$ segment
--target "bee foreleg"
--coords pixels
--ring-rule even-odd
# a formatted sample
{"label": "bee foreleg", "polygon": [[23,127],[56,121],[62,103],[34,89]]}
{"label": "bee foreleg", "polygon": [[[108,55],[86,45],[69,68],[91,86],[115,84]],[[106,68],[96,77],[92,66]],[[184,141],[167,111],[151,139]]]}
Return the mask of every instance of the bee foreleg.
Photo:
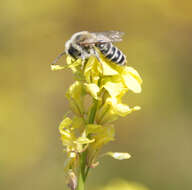
{"label": "bee foreleg", "polygon": [[102,69],[102,73],[103,71],[103,66],[102,61],[100,57],[98,52],[93,48],[92,50],[91,48],[91,53],[96,57],[98,61],[101,65]]}
{"label": "bee foreleg", "polygon": [[93,48],[92,50],[91,48],[91,54],[96,57],[99,62],[101,61],[101,60],[97,51]]}

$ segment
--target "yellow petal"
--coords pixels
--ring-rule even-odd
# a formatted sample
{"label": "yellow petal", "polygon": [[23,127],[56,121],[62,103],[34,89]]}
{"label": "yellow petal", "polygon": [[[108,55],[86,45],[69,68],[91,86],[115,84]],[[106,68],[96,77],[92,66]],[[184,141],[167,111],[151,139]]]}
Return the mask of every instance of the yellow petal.
{"label": "yellow petal", "polygon": [[131,155],[127,153],[113,152],[109,152],[105,154],[108,155],[114,158],[115,159],[121,160],[128,159],[132,156]]}
{"label": "yellow petal", "polygon": [[84,72],[85,76],[88,72],[92,70],[95,64],[95,60],[96,62],[95,57],[90,57],[87,62],[84,70]]}
{"label": "yellow petal", "polygon": [[60,123],[59,128],[60,133],[62,133],[65,128],[70,128],[68,127],[72,124],[72,120],[68,117],[67,117]]}
{"label": "yellow petal", "polygon": [[75,82],[70,86],[68,91],[66,95],[67,95],[67,96],[70,101],[71,106],[76,114],[81,115],[84,113],[83,100],[84,100],[83,98],[85,94],[84,89],[82,83],[81,83],[78,81]]}
{"label": "yellow petal", "polygon": [[82,84],[78,81],[74,82],[69,88],[69,92],[71,96],[72,97],[76,99],[76,98],[80,98],[83,93],[83,88]]}
{"label": "yellow petal", "polygon": [[108,126],[103,126],[99,125],[102,126],[96,130],[98,131],[92,134],[92,135],[95,140],[95,142],[91,145],[95,146],[93,147],[97,149],[99,148],[110,141],[114,140],[115,130],[114,132],[114,127],[112,125]]}
{"label": "yellow petal", "polygon": [[62,143],[64,147],[65,146],[68,147],[70,149],[73,145],[73,143],[75,139],[74,135],[71,131],[67,129],[62,129],[64,130],[60,131]]}
{"label": "yellow petal", "polygon": [[80,137],[75,141],[74,142],[74,143],[79,144],[79,145],[92,143],[96,140],[94,139],[89,139],[85,137]]}
{"label": "yellow petal", "polygon": [[74,145],[73,141],[76,139],[74,134],[72,130],[71,131],[72,120],[70,118],[66,117],[61,123],[59,126],[59,131],[61,135],[62,144],[66,147],[68,148],[66,149],[72,149],[70,148],[74,147],[73,143]]}
{"label": "yellow petal", "polygon": [[59,131],[61,132],[60,133],[62,136],[63,137],[66,139],[69,138],[67,139],[71,139],[71,131],[67,129],[63,129]]}
{"label": "yellow petal", "polygon": [[77,60],[73,62],[73,63],[68,65],[68,68],[72,69],[72,70],[76,67],[82,64],[82,60],[80,59]]}
{"label": "yellow petal", "polygon": [[142,89],[141,88],[142,80],[139,74],[136,70],[131,67],[124,67],[123,71],[122,71],[121,75],[124,81],[124,82],[128,89],[129,89],[136,93],[140,93]]}
{"label": "yellow petal", "polygon": [[110,81],[106,83],[102,86],[108,91],[108,92],[111,97],[115,97],[122,94],[123,95],[127,90],[121,82],[115,82],[117,83],[113,82],[110,82]]}
{"label": "yellow petal", "polygon": [[140,84],[142,84],[142,79],[138,72],[133,68],[131,67],[125,67],[126,71],[130,73],[131,75],[135,77]]}
{"label": "yellow petal", "polygon": [[98,84],[98,82],[101,76],[102,70],[101,63],[99,63],[97,59],[96,58],[96,57],[91,56],[88,60],[86,64],[85,65],[84,72],[84,76],[86,80],[87,83],[93,83]]}
{"label": "yellow petal", "polygon": [[135,106],[131,109],[134,111],[138,111],[141,110],[141,107],[139,106]]}
{"label": "yellow petal", "polygon": [[81,65],[82,60],[80,58],[78,59],[77,60],[72,57],[68,55],[66,59],[67,66],[68,65],[73,67],[74,65],[74,67],[79,65],[80,63]]}
{"label": "yellow petal", "polygon": [[70,64],[74,63],[75,60],[70,56],[69,55],[66,57],[66,61],[68,65],[72,65]]}
{"label": "yellow petal", "polygon": [[117,75],[120,73],[112,67],[113,66],[109,64],[111,63],[108,64],[105,60],[101,59],[102,61],[101,65],[102,63],[103,74],[104,76],[108,76]]}
{"label": "yellow petal", "polygon": [[140,110],[140,107],[138,106],[136,106],[132,108],[131,109],[128,105],[120,103],[119,102],[118,98],[117,98],[111,97],[113,98],[107,98],[107,101],[106,102],[111,105],[112,110],[114,113],[115,114],[116,114],[123,117],[127,115],[128,113],[129,115],[132,111],[136,111]]}
{"label": "yellow petal", "polygon": [[53,71],[62,70],[66,68],[66,67],[58,65],[53,65],[55,64],[51,65],[51,70]]}
{"label": "yellow petal", "polygon": [[99,124],[102,124],[103,125],[111,123],[118,119],[118,115],[112,110],[110,110],[106,113],[105,114],[101,119],[100,118]]}
{"label": "yellow petal", "polygon": [[77,66],[81,65],[82,64],[82,60],[80,59],[75,60],[75,59],[68,55],[66,59],[66,61],[69,69],[70,68],[74,73],[78,71]]}
{"label": "yellow petal", "polygon": [[98,99],[98,94],[100,90],[100,89],[96,84],[92,83],[90,84],[85,84],[87,92],[93,97],[93,98]]}
{"label": "yellow petal", "polygon": [[114,110],[115,110],[116,114],[118,114],[118,115],[123,117],[130,113],[131,113],[132,109],[131,111],[130,107],[124,104],[117,104]]}
{"label": "yellow petal", "polygon": [[89,125],[86,125],[86,133],[87,135],[91,134],[100,133],[102,129],[102,125],[91,124],[87,124]]}
{"label": "yellow petal", "polygon": [[96,73],[95,62],[96,61],[94,57],[90,57],[87,62],[84,69],[84,74],[85,78],[88,83],[91,83],[93,78],[92,76],[92,72],[95,71]]}
{"label": "yellow petal", "polygon": [[84,127],[84,121],[82,117],[75,117],[73,118],[72,127],[70,128],[75,129],[83,129]]}

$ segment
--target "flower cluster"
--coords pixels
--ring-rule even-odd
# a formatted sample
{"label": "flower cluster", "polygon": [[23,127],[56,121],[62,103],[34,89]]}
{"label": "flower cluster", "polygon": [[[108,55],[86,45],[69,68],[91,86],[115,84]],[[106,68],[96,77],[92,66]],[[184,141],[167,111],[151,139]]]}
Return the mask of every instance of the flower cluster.
{"label": "flower cluster", "polygon": [[[66,68],[71,69],[75,76],[76,80],[69,88],[66,94],[73,112],[73,118],[65,117],[61,123],[59,129],[64,149],[67,155],[67,159],[65,165],[65,171],[72,172],[76,177],[80,169],[85,180],[90,167],[93,168],[98,164],[97,159],[102,146],[114,139],[115,131],[112,123],[120,117],[124,117],[132,112],[141,109],[137,106],[131,108],[122,102],[122,98],[129,90],[135,93],[140,93],[141,89],[142,79],[136,70],[131,67],[125,66],[118,66],[117,64],[110,62],[101,56],[101,63],[94,57],[90,57],[85,64],[82,65],[82,59],[75,60],[69,56],[67,58],[67,65],[63,67],[56,65],[52,66],[52,70],[58,70]],[[131,156],[127,153],[118,153],[108,152],[106,154],[120,160],[129,158]],[[72,187],[76,182],[70,178],[73,182],[68,182]]]}

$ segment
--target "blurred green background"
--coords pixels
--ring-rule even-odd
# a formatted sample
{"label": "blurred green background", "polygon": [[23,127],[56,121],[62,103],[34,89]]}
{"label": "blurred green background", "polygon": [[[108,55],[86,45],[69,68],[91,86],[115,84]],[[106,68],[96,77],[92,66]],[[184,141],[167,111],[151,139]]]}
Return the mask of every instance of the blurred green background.
{"label": "blurred green background", "polygon": [[[124,41],[116,45],[128,56],[128,64],[139,71],[144,81],[142,94],[136,95],[130,92],[126,100],[130,105],[140,105],[142,110],[119,120],[116,124],[116,141],[107,146],[107,150],[129,152],[133,157],[127,161],[117,161],[110,158],[104,158],[99,166],[90,173],[87,186],[91,190],[106,184],[114,178],[120,178],[141,183],[153,190],[192,190],[192,90],[191,86],[192,66],[192,1],[162,0],[109,0],[49,0],[45,1],[39,0],[28,1],[22,0],[1,0],[0,5],[0,115],[0,189],[5,190],[50,190],[54,189],[61,190],[65,189],[63,165],[65,159],[58,131],[58,124],[69,109],[68,103],[65,97],[65,92],[74,79],[71,73],[66,71],[54,72],[50,71],[50,64],[59,53],[63,51],[65,42],[74,33],[82,30],[95,31],[118,30],[125,32]],[[65,62],[64,57],[61,62]]]}

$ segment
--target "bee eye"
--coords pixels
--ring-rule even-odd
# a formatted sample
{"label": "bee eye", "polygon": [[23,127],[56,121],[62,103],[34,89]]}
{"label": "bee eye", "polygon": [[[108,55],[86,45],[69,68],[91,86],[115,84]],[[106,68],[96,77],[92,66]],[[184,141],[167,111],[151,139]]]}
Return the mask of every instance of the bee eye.
{"label": "bee eye", "polygon": [[72,46],[71,46],[68,51],[68,52],[71,56],[75,58],[81,56],[81,52],[80,52]]}

